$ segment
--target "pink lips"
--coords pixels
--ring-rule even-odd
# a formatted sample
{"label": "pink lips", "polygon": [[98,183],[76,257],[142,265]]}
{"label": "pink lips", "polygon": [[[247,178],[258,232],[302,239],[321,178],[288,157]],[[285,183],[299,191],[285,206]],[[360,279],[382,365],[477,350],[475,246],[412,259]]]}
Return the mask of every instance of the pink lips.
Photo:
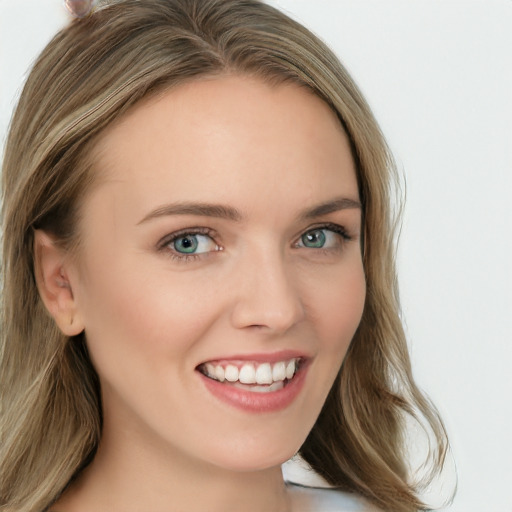
{"label": "pink lips", "polygon": [[289,406],[301,391],[309,365],[309,359],[294,351],[284,351],[273,354],[256,354],[232,355],[228,358],[222,357],[215,361],[242,361],[267,362],[272,363],[297,358],[301,358],[301,363],[292,379],[286,380],[283,387],[274,391],[262,392],[251,391],[249,386],[236,386],[228,382],[220,382],[206,376],[198,370],[199,375],[208,391],[214,396],[223,402],[242,410],[250,412],[273,412],[281,410]]}
{"label": "pink lips", "polygon": [[259,353],[245,354],[239,354],[231,355],[224,357],[218,357],[214,359],[217,361],[222,361],[220,360],[231,361],[238,361],[236,360],[244,361],[265,362],[274,363],[279,361],[292,359],[295,358],[299,358],[308,359],[308,356],[302,353],[296,351],[288,350],[284,350],[278,352],[266,354]]}

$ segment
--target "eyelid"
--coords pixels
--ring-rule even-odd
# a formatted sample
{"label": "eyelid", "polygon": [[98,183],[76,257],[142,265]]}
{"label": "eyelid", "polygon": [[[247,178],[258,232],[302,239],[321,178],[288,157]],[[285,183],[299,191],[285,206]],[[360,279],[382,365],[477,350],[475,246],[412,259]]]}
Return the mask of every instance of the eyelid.
{"label": "eyelid", "polygon": [[[168,234],[161,239],[157,244],[157,250],[169,256],[173,259],[179,262],[185,262],[206,257],[213,252],[221,251],[224,248],[217,242],[218,234],[209,227],[195,227],[190,227],[178,230]],[[199,235],[208,236],[216,245],[217,250],[198,253],[181,253],[170,247],[171,243],[186,235]]]}
{"label": "eyelid", "polygon": [[174,231],[166,235],[159,240],[157,244],[157,249],[163,249],[172,242],[181,237],[185,235],[204,235],[208,236],[217,243],[216,239],[218,234],[210,228],[202,227],[190,227]]}
{"label": "eyelid", "polygon": [[301,237],[309,232],[317,230],[328,230],[333,232],[341,236],[344,241],[349,241],[354,238],[349,232],[347,228],[342,225],[334,223],[328,222],[323,222],[325,223],[320,223],[309,226],[308,228],[304,230],[296,237],[296,241],[294,245],[296,246],[300,243]]}

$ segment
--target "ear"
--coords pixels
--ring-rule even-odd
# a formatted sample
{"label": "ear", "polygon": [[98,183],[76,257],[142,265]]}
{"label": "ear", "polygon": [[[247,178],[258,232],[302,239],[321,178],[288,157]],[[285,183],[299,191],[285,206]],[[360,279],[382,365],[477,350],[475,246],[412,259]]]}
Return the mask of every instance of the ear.
{"label": "ear", "polygon": [[54,237],[41,230],[34,230],[34,268],[37,287],[40,295],[47,309],[61,331],[68,336],[73,336],[81,333],[84,329],[83,321],[75,300],[69,274],[71,263],[64,250],[58,246]]}

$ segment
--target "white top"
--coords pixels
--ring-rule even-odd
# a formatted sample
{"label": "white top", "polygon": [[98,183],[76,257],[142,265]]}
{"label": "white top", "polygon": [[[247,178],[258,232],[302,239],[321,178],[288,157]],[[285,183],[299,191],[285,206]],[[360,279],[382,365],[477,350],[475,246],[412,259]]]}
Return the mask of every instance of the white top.
{"label": "white top", "polygon": [[283,476],[292,498],[292,512],[382,512],[382,510],[357,494],[334,489],[299,456],[297,455],[282,465]]}
{"label": "white top", "polygon": [[290,492],[292,499],[292,508],[293,512],[382,512],[382,510],[373,505],[363,498],[354,494],[333,489],[304,487],[287,482],[287,486]]}

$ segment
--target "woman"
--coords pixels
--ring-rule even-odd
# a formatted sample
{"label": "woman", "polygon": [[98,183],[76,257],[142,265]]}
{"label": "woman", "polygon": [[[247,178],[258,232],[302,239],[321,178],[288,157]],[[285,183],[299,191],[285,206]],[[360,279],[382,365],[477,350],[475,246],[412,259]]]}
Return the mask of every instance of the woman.
{"label": "woman", "polygon": [[433,475],[441,468],[447,444],[441,421],[413,382],[400,318],[393,260],[392,159],[368,106],[341,64],[314,35],[276,10],[255,0],[125,0],[102,4],[91,15],[68,26],[46,48],[32,70],[13,119],[3,166],[3,431],[1,493],[3,510],[72,512],[84,510],[317,510],[325,496],[336,511],[348,496],[328,490],[311,495],[283,482],[280,465],[297,452],[333,487],[359,495],[383,510],[406,511],[420,509],[419,486],[408,480],[405,419],[415,417],[434,439],[429,454]]}

